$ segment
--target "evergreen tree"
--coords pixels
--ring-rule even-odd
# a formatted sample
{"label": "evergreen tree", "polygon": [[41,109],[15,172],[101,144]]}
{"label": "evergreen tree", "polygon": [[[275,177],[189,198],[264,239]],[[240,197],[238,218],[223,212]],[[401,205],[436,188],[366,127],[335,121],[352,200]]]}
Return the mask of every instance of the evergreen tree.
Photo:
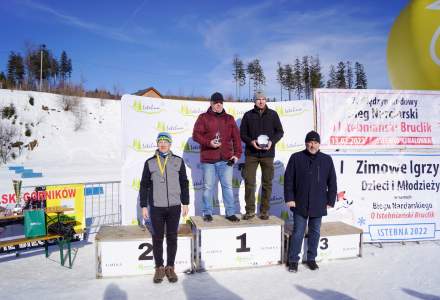
{"label": "evergreen tree", "polygon": [[238,99],[238,95],[239,77],[239,66],[240,60],[238,56],[239,55],[235,55],[233,59],[232,66],[233,64],[233,74],[232,74],[235,81],[235,85],[236,85],[235,89],[235,93],[236,99]]}
{"label": "evergreen tree", "polygon": [[254,71],[255,69],[254,78],[254,93],[255,93],[260,90],[262,85],[265,85],[266,79],[262,68],[260,63],[259,59],[255,59],[254,62]]}
{"label": "evergreen tree", "polygon": [[245,83],[246,77],[243,62],[239,57],[238,55],[235,55],[233,61],[233,73],[234,79],[236,83],[236,98],[239,99],[241,98],[241,88]]}
{"label": "evergreen tree", "polygon": [[6,81],[6,77],[3,71],[1,72],[0,73],[0,89],[6,88],[7,86]]}
{"label": "evergreen tree", "polygon": [[353,87],[353,71],[350,60],[349,62],[348,60],[346,63],[346,84],[347,88],[352,89]]}
{"label": "evergreen tree", "polygon": [[253,100],[252,99],[250,87],[250,82],[252,79],[253,85],[253,93],[255,94],[261,87],[261,85],[265,85],[265,81],[266,79],[262,68],[258,59],[255,59],[248,64],[247,68],[249,87],[249,98],[251,102]]}
{"label": "evergreen tree", "polygon": [[315,58],[311,57],[310,78],[311,86],[312,90],[314,88],[320,88],[324,87],[323,78],[321,71],[321,67],[319,57]]}
{"label": "evergreen tree", "polygon": [[301,69],[301,73],[302,81],[304,89],[304,95],[305,99],[310,99],[311,91],[311,85],[309,60],[308,56],[304,56],[302,59]]}
{"label": "evergreen tree", "polygon": [[72,70],[73,70],[72,66],[72,62],[71,58],[68,59],[67,70],[67,77],[70,79],[72,75]]}
{"label": "evergreen tree", "polygon": [[18,87],[21,88],[22,84],[24,80],[25,71],[24,66],[23,58],[21,55],[17,53],[15,57],[15,79]]}
{"label": "evergreen tree", "polygon": [[328,79],[326,87],[329,88],[335,88],[336,86],[336,73],[335,69],[333,65],[330,65],[329,75],[329,79]]}
{"label": "evergreen tree", "polygon": [[246,71],[248,75],[248,86],[249,88],[248,101],[252,101],[251,92],[251,80],[254,80],[255,74],[255,69],[254,62],[252,61],[250,62],[249,62],[247,66]]}
{"label": "evergreen tree", "polygon": [[367,78],[363,65],[358,62],[356,62],[355,65],[355,85],[356,89],[366,89],[367,87]]}
{"label": "evergreen tree", "polygon": [[296,58],[294,67],[293,68],[293,78],[294,86],[298,99],[301,99],[303,93],[304,87],[302,80],[301,67],[300,59]]}
{"label": "evergreen tree", "polygon": [[9,83],[11,87],[21,87],[24,77],[24,68],[23,59],[21,55],[19,53],[11,52],[8,58],[7,70],[7,80]]}
{"label": "evergreen tree", "polygon": [[277,75],[277,81],[279,82],[280,86],[280,100],[283,101],[283,89],[286,88],[286,73],[280,62],[278,62]]}
{"label": "evergreen tree", "polygon": [[293,70],[292,66],[290,64],[286,64],[284,68],[285,78],[285,86],[288,91],[288,100],[291,100],[291,96],[292,92],[295,88],[296,85],[294,77]]}
{"label": "evergreen tree", "polygon": [[239,81],[239,98],[241,101],[241,87],[245,85],[246,81],[246,75],[244,67],[244,64],[241,60],[239,66],[238,71],[240,72],[238,73]]}
{"label": "evergreen tree", "polygon": [[15,53],[13,52],[11,52],[8,58],[7,69],[7,77],[8,85],[12,86],[10,87],[15,87]]}
{"label": "evergreen tree", "polygon": [[344,89],[346,88],[345,69],[345,65],[342,61],[338,63],[336,71],[336,88]]}
{"label": "evergreen tree", "polygon": [[[50,83],[50,79],[55,79],[58,75],[58,64],[53,56],[51,51],[43,44],[38,48],[30,47],[27,54],[25,59],[26,61],[27,72],[30,80],[35,86],[40,80],[40,70],[42,73],[42,78],[44,82]],[[40,63],[42,58],[42,64]]]}
{"label": "evergreen tree", "polygon": [[67,56],[67,53],[63,50],[60,57],[59,66],[59,72],[61,83],[63,84],[67,77],[68,77],[69,59]]}

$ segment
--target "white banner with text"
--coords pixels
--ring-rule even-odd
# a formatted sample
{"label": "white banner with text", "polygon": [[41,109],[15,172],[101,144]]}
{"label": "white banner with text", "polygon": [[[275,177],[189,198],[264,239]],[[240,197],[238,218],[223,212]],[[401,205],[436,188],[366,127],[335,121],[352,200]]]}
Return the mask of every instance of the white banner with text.
{"label": "white banner with text", "polygon": [[440,239],[440,233],[440,154],[404,153],[370,153],[333,153],[332,156],[335,166],[338,179],[338,197],[335,207],[330,209],[325,221],[341,221],[364,229],[364,242],[387,241],[423,240]]}
{"label": "white banner with text", "polygon": [[358,90],[328,89],[316,89],[315,98],[317,117],[317,129],[321,136],[321,145],[327,149],[389,149],[440,148],[440,91],[410,91],[388,90]]}

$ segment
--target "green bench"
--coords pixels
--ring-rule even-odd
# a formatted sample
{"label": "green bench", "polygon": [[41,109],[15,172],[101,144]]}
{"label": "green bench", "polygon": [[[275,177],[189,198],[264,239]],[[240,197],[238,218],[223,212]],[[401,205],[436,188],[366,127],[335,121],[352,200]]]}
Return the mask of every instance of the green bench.
{"label": "green bench", "polygon": [[[48,240],[56,240],[59,248],[60,254],[60,262],[63,267],[65,263],[64,256],[64,245],[67,245],[67,251],[69,262],[69,268],[72,268],[71,249],[71,242],[70,238],[66,240],[63,236],[56,234],[49,234],[47,235],[38,237],[30,238],[22,238],[4,241],[0,241],[0,248],[4,247],[15,246],[17,247],[22,244],[30,243],[39,241],[43,241],[44,245],[46,258],[49,256],[48,247]],[[19,254],[17,251],[17,257]]]}

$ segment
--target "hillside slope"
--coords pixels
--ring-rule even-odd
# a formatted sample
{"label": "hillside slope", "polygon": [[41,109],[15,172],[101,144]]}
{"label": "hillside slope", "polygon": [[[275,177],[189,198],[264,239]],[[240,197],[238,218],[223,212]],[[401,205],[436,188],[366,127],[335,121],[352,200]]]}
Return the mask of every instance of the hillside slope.
{"label": "hillside slope", "polygon": [[[43,176],[39,178],[23,179],[23,185],[85,182],[107,180],[120,180],[121,152],[121,126],[120,101],[114,100],[87,98],[79,98],[73,99],[54,94],[25,91],[14,91],[2,89],[0,93],[0,107],[8,107],[12,104],[15,108],[16,114],[15,126],[22,131],[21,137],[12,141],[21,141],[25,145],[32,141],[36,145],[33,150],[23,149],[21,155],[14,159],[9,159],[8,164],[0,164],[0,187],[4,188],[4,184],[11,185],[11,178],[20,178],[20,174],[15,174],[6,167],[17,165],[32,169],[36,172],[42,172]],[[73,111],[64,111],[63,106],[63,100],[76,102]],[[13,118],[8,119],[2,119],[3,124],[11,123]],[[32,134],[28,137],[24,133],[28,127]],[[18,154],[18,148],[14,151]]]}

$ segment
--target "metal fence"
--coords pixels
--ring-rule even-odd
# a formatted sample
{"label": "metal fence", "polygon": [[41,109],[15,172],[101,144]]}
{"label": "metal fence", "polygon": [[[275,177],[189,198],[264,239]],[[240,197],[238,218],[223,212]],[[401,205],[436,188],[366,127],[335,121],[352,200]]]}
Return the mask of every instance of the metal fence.
{"label": "metal fence", "polygon": [[112,181],[110,182],[104,182],[84,183],[85,198],[84,196],[85,202],[84,210],[85,208],[86,227],[89,233],[94,233],[102,225],[121,225],[121,219],[120,190],[120,181]]}

